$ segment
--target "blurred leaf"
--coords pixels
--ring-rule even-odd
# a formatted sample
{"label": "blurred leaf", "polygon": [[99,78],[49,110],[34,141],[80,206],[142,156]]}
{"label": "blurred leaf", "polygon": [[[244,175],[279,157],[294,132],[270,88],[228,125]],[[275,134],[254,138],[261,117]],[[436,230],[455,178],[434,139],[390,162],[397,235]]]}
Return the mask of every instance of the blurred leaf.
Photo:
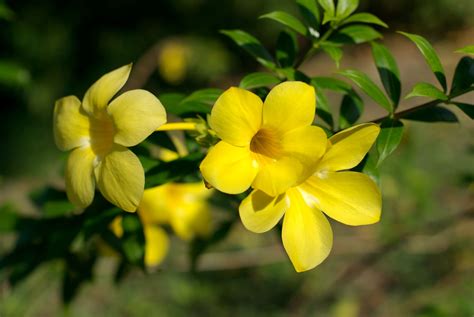
{"label": "blurred leaf", "polygon": [[359,24],[353,24],[355,25],[350,25],[339,30],[330,37],[328,41],[336,43],[347,44],[345,43],[352,44],[358,44],[370,41],[377,39],[382,38],[382,35],[373,28],[371,26]]}
{"label": "blurred leaf", "polygon": [[3,204],[5,205],[0,206],[0,233],[4,233],[11,232],[15,231],[17,229],[17,225],[19,221],[19,217],[18,212],[13,206],[14,205],[7,204]]}
{"label": "blurred leaf", "polygon": [[469,45],[467,46],[462,48],[455,51],[455,52],[459,53],[463,53],[464,55],[464,53],[472,55],[474,55],[474,45]]}
{"label": "blurred leaf", "polygon": [[182,104],[193,101],[198,102],[212,106],[220,95],[221,95],[223,91],[222,89],[214,88],[208,88],[206,89],[198,90],[194,92],[183,100],[182,100],[180,104]]}
{"label": "blurred leaf", "polygon": [[142,225],[140,221],[137,213],[124,213],[122,216],[122,226],[124,233],[122,237],[121,236],[123,254],[129,262],[143,267],[144,263],[145,247],[145,239]]}
{"label": "blurred leaf", "polygon": [[276,53],[276,58],[280,66],[284,68],[293,66],[296,60],[298,53],[298,45],[296,36],[294,32],[290,32],[282,31],[279,35],[277,42]]}
{"label": "blurred leaf", "polygon": [[[0,85],[3,85],[7,87],[22,87],[26,85],[30,82],[31,77],[29,71],[23,67],[13,62],[0,60]],[[1,9],[1,4],[0,7]]]}
{"label": "blurred leaf", "polygon": [[167,111],[173,111],[173,108],[176,108],[182,100],[186,97],[185,94],[179,93],[163,93],[158,95],[159,99]]}
{"label": "blurred leaf", "polygon": [[447,88],[447,84],[445,75],[444,70],[439,58],[431,44],[427,40],[421,36],[404,32],[398,32],[407,37],[416,44],[416,45],[421,52],[429,66],[443,88],[446,93]]}
{"label": "blurred leaf", "polygon": [[215,88],[208,88],[206,89],[198,90],[186,97],[181,94],[172,93],[159,95],[160,100],[163,104],[167,112],[174,114],[178,116],[182,116],[186,114],[206,114],[211,112],[212,106],[223,91],[223,90]]}
{"label": "blurred leaf", "polygon": [[388,28],[388,25],[373,14],[367,13],[363,12],[365,13],[357,13],[351,16],[350,16],[346,19],[340,24],[341,26],[346,24],[355,23],[365,23],[378,25],[383,27]]}
{"label": "blurred leaf", "polygon": [[62,290],[62,297],[63,303],[68,304],[74,299],[78,292],[81,285],[86,282],[92,280],[93,276],[93,269],[97,259],[95,255],[83,253],[84,254],[69,254],[66,258],[65,268],[64,272]]}
{"label": "blurred leaf", "polygon": [[453,77],[453,80],[451,88],[451,94],[455,94],[463,91],[471,87],[474,83],[474,58],[469,57],[465,55],[459,62],[456,67],[455,73]]}
{"label": "blurred leaf", "polygon": [[270,69],[275,69],[275,64],[271,56],[268,52],[263,46],[256,38],[249,34],[241,30],[222,30],[221,33],[231,38],[237,45],[241,47],[251,55],[261,64],[266,67]]}
{"label": "blurred leaf", "polygon": [[342,129],[348,128],[351,126],[359,119],[363,112],[364,106],[363,102],[359,95],[353,90],[351,88],[344,96],[341,103],[339,121],[339,127]]}
{"label": "blurred leaf", "polygon": [[393,112],[393,105],[380,89],[367,75],[359,71],[355,70],[346,70],[338,73],[350,79],[358,86],[371,98],[379,105],[381,106],[391,113]]}
{"label": "blurred leaf", "polygon": [[304,36],[306,36],[308,32],[307,33],[307,29],[303,23],[298,19],[292,15],[288,13],[281,11],[273,11],[275,12],[268,13],[261,16],[259,18],[263,19],[264,18],[270,19],[278,22],[286,26],[300,34]]}
{"label": "blurred leaf", "polygon": [[320,46],[331,58],[335,63],[338,69],[340,65],[340,61],[343,55],[343,51],[340,47],[340,45],[335,44],[328,42],[322,42]]}
{"label": "blurred leaf", "polygon": [[323,91],[322,87],[320,86],[319,85],[317,80],[312,79],[311,81],[311,85],[316,88],[316,116],[321,118],[324,122],[328,124],[331,129],[335,128],[334,127],[334,120],[330,110],[329,103],[326,96]]}
{"label": "blurred leaf", "polygon": [[427,97],[440,100],[447,100],[448,98],[443,92],[436,87],[429,83],[420,82],[422,83],[418,83],[413,87],[412,91],[404,98],[406,99],[414,97]]}
{"label": "blurred leaf", "polygon": [[296,0],[299,9],[301,14],[309,26],[316,30],[318,30],[320,22],[320,15],[318,7],[316,3],[316,0]]}
{"label": "blurred leaf", "polygon": [[380,187],[380,175],[379,171],[377,167],[378,156],[377,152],[373,148],[364,158],[353,170],[359,172],[365,173],[367,175]]}
{"label": "blurred leaf", "polygon": [[265,87],[277,84],[280,82],[280,79],[273,75],[269,73],[255,72],[257,73],[252,73],[245,76],[241,81],[239,86],[244,89],[252,89],[261,87]]}
{"label": "blurred leaf", "polygon": [[381,130],[376,142],[376,146],[378,153],[378,159],[377,166],[396,149],[402,139],[403,133],[403,124],[400,120],[388,118],[382,122],[380,126]]}
{"label": "blurred leaf", "polygon": [[86,218],[82,226],[82,230],[86,239],[90,238],[93,235],[108,230],[108,226],[113,219],[118,216],[124,213],[123,211],[116,207],[112,208],[109,207],[108,209],[104,208],[103,210],[97,211],[93,210],[87,211]]}
{"label": "blurred leaf", "polygon": [[8,5],[0,1],[0,20],[3,19],[9,21],[11,21],[15,16],[14,12],[7,6]]}
{"label": "blurred leaf", "polygon": [[356,10],[359,4],[359,0],[338,0],[337,5],[336,12],[336,16],[338,20],[343,20]]}
{"label": "blurred leaf", "polygon": [[458,122],[458,120],[454,113],[447,109],[443,107],[437,106],[425,108],[415,111],[403,116],[403,119],[425,122],[446,122],[451,123]]}
{"label": "blurred leaf", "polygon": [[377,69],[385,90],[393,102],[395,110],[399,102],[401,91],[400,75],[398,66],[393,56],[387,48],[383,45],[375,42],[371,42],[372,48],[372,52],[373,56]]}
{"label": "blurred leaf", "polygon": [[335,16],[335,9],[334,0],[318,0],[319,3],[323,9],[326,15],[327,14],[329,16]]}
{"label": "blurred leaf", "polygon": [[460,109],[468,116],[472,119],[474,119],[474,106],[473,104],[469,104],[458,102],[453,102],[451,103],[455,105]]}
{"label": "blurred leaf", "polygon": [[69,201],[65,192],[49,186],[40,189],[31,193],[30,196],[31,201],[40,209],[45,216],[58,216],[73,212],[78,208]]}

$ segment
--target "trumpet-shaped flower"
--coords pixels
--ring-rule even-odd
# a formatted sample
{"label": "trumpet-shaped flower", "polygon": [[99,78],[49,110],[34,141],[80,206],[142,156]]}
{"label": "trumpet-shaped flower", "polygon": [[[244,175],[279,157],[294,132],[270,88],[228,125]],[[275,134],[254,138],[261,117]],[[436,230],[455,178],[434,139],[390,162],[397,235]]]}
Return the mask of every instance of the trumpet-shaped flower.
{"label": "trumpet-shaped flower", "polygon": [[209,152],[201,164],[200,169],[205,180],[220,191],[232,194],[242,193],[251,186],[271,196],[275,196],[284,192],[289,188],[297,185],[307,178],[325,151],[327,140],[324,131],[318,127],[310,126],[314,118],[316,104],[314,88],[302,82],[284,82],[274,87],[269,93],[264,102],[256,95],[249,91],[233,87],[224,92],[217,100],[212,110],[209,124],[221,140]]}
{"label": "trumpet-shaped flower", "polygon": [[342,223],[355,226],[371,224],[379,221],[381,210],[381,195],[376,185],[369,177],[364,174],[347,170],[353,168],[361,161],[376,139],[380,129],[376,124],[362,124],[337,133],[329,139],[327,151],[317,165],[313,174],[303,183],[288,190],[284,193],[275,197],[270,196],[260,190],[255,190],[246,198],[242,202],[239,209],[240,216],[244,225],[248,230],[258,233],[270,230],[283,218],[282,238],[284,247],[297,272],[305,271],[313,268],[319,264],[328,256],[332,247],[333,237],[330,225],[324,214]]}
{"label": "trumpet-shaped flower", "polygon": [[92,202],[96,185],[107,200],[121,208],[130,212],[135,211],[142,197],[144,189],[144,170],[139,160],[127,147],[137,145],[145,139],[160,126],[166,122],[166,114],[164,108],[158,99],[148,91],[138,89],[125,92],[113,100],[112,99],[124,85],[130,73],[131,65],[127,65],[106,74],[90,87],[81,102],[76,96],[68,96],[58,100],[55,105],[54,114],[54,134],[56,143],[59,149],[65,151],[71,151],[68,158],[66,168],[66,187],[68,198],[75,204],[81,207],[86,207]]}

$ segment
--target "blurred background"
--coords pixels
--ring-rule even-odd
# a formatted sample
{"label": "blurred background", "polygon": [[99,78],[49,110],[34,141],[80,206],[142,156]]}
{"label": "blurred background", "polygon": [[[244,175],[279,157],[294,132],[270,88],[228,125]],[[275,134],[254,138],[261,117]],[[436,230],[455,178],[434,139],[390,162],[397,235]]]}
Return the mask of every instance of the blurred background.
{"label": "blurred background", "polygon": [[[297,274],[282,249],[278,230],[259,235],[246,231],[240,223],[235,224],[226,239],[212,248],[203,257],[197,274],[185,272],[186,243],[172,240],[172,249],[161,270],[151,275],[133,271],[119,286],[114,285],[111,259],[100,260],[94,281],[82,288],[76,300],[66,308],[68,316],[287,316],[474,316],[474,219],[464,216],[474,206],[474,125],[462,112],[452,109],[458,116],[460,124],[438,124],[408,123],[401,146],[380,168],[384,205],[381,223],[372,226],[351,228],[332,221],[335,243],[332,253],[322,265],[307,273]],[[283,10],[297,14],[296,5],[290,0],[230,0],[90,1],[0,1],[0,203],[13,202],[27,215],[37,212],[27,197],[30,192],[46,184],[63,187],[61,169],[65,155],[55,148],[52,132],[52,112],[55,99],[72,94],[80,98],[89,86],[104,73],[130,62],[136,63],[127,88],[143,87],[158,95],[165,92],[186,92],[209,87],[225,88],[238,84],[243,75],[258,70],[260,66],[217,31],[238,28],[253,34],[271,49],[281,28],[272,21],[258,20],[258,16],[273,10]],[[384,44],[391,49],[400,66],[403,94],[407,94],[416,82],[434,79],[415,46],[394,32],[400,30],[421,34],[433,43],[450,79],[461,55],[454,53],[455,49],[474,44],[474,2],[470,0],[418,0],[374,1],[364,0],[358,10],[373,13],[389,24],[390,29],[384,31]],[[64,312],[60,298],[60,264],[53,263],[38,270],[14,289],[0,281],[0,317],[21,316],[55,316]],[[346,48],[340,67],[362,70],[377,79],[369,44]],[[337,69],[328,57],[321,54],[305,63],[302,68],[310,75],[333,75]],[[377,118],[383,113],[367,100],[363,121]],[[11,247],[14,237],[3,234],[0,238],[0,254]],[[415,99],[401,104],[405,108],[424,101]],[[473,104],[472,93],[463,100]]]}

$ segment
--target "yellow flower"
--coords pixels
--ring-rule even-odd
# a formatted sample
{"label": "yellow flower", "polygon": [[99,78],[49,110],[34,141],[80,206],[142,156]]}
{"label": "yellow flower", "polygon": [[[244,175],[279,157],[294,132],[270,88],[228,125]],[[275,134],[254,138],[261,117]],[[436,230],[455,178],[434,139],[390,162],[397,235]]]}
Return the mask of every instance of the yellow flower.
{"label": "yellow flower", "polygon": [[177,84],[181,82],[185,78],[187,66],[187,47],[181,42],[177,40],[171,40],[164,43],[164,44],[158,57],[158,64],[160,73],[164,79],[168,82],[172,84]]}
{"label": "yellow flower", "polygon": [[231,194],[242,193],[251,186],[271,196],[275,196],[300,183],[306,179],[325,151],[327,140],[323,130],[312,125],[316,105],[314,88],[302,82],[284,82],[274,87],[269,93],[264,104],[259,97],[251,92],[235,87],[229,89],[220,96],[213,107],[209,122],[211,127],[222,140],[211,149],[201,164],[200,169],[205,180],[220,191]]}
{"label": "yellow flower", "polygon": [[150,135],[157,128],[166,122],[166,114],[164,108],[158,99],[148,91],[138,89],[125,92],[113,100],[112,99],[123,86],[127,80],[131,70],[131,65],[127,65],[104,75],[88,89],[81,103],[76,96],[68,96],[58,100],[55,105],[54,114],[54,134],[56,143],[59,149],[65,151],[71,151],[68,158],[66,169],[66,188],[69,200],[80,207],[86,207],[92,202],[96,185],[105,198],[122,209],[131,212],[135,211],[142,197],[144,189],[144,170],[139,160],[127,147],[137,145]]}
{"label": "yellow flower", "polygon": [[149,267],[157,266],[162,261],[168,250],[169,241],[167,236],[161,225],[169,224],[178,237],[188,242],[195,237],[206,237],[211,231],[211,216],[209,207],[207,203],[207,199],[212,193],[212,191],[207,190],[202,182],[197,183],[185,183],[181,184],[173,183],[169,183],[149,189],[145,190],[143,198],[138,208],[138,212],[143,224],[146,244],[145,249],[145,264]]}
{"label": "yellow flower", "polygon": [[381,195],[375,183],[367,175],[357,172],[345,171],[354,167],[361,161],[376,139],[380,129],[376,124],[361,124],[336,134],[329,139],[327,151],[317,165],[314,174],[307,179],[303,184],[292,188],[277,197],[272,197],[259,190],[255,190],[246,198],[242,202],[239,209],[241,219],[245,227],[251,231],[259,233],[271,230],[284,216],[282,234],[283,245],[296,270],[300,272],[312,269],[323,261],[328,255],[332,247],[333,235],[330,225],[324,214],[342,223],[353,226],[371,224],[379,221],[381,210]]}

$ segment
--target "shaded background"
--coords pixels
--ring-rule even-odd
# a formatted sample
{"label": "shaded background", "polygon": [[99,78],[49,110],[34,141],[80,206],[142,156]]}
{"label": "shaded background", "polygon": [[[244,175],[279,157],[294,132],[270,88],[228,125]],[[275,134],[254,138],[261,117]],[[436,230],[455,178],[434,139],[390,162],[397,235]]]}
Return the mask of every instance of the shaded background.
{"label": "shaded background", "polygon": [[[473,208],[474,150],[472,122],[460,112],[452,109],[459,116],[460,124],[435,124],[409,123],[400,148],[381,167],[384,206],[381,224],[353,229],[334,222],[335,242],[332,254],[323,264],[308,273],[297,274],[281,248],[277,230],[259,236],[246,231],[237,223],[227,238],[203,257],[201,264],[202,273],[192,275],[184,271],[186,244],[173,240],[173,251],[164,264],[162,271],[148,277],[135,271],[118,287],[113,284],[110,260],[103,260],[97,269],[95,282],[82,289],[77,300],[68,308],[69,316],[243,315],[384,316],[469,316],[474,315],[474,287],[473,220],[458,214]],[[62,186],[61,167],[64,156],[54,147],[51,120],[54,100],[70,94],[80,96],[102,74],[132,61],[137,66],[129,83],[130,87],[142,85],[159,96],[163,92],[190,92],[197,88],[235,86],[245,74],[258,69],[258,65],[220,34],[217,30],[239,28],[254,34],[271,49],[280,27],[273,22],[256,19],[260,15],[276,9],[297,13],[295,4],[289,0],[244,1],[180,0],[132,2],[121,0],[108,3],[99,1],[6,1],[11,11],[0,8],[0,133],[2,137],[0,161],[0,202],[13,201],[27,213],[35,213],[27,198],[28,192],[46,183]],[[446,0],[426,1],[400,0],[396,1],[363,1],[359,10],[376,14],[390,26],[384,42],[392,50],[400,66],[403,92],[407,93],[415,82],[433,80],[431,73],[413,44],[394,33],[399,30],[421,34],[434,43],[450,79],[460,55],[452,52],[474,42],[474,2],[470,0]],[[0,316],[55,316],[61,312],[59,263],[41,269],[14,290],[0,283]],[[340,68],[358,68],[377,78],[368,46],[347,47]],[[337,69],[327,56],[317,55],[302,67],[309,75],[331,75]],[[367,110],[362,120],[370,120],[383,114],[367,100]],[[167,48],[171,55],[182,56],[181,62],[166,68],[173,61],[159,58]],[[0,237],[0,251],[4,251],[13,237]],[[424,101],[415,100],[403,103],[404,108]],[[473,104],[472,93],[464,98]]]}

